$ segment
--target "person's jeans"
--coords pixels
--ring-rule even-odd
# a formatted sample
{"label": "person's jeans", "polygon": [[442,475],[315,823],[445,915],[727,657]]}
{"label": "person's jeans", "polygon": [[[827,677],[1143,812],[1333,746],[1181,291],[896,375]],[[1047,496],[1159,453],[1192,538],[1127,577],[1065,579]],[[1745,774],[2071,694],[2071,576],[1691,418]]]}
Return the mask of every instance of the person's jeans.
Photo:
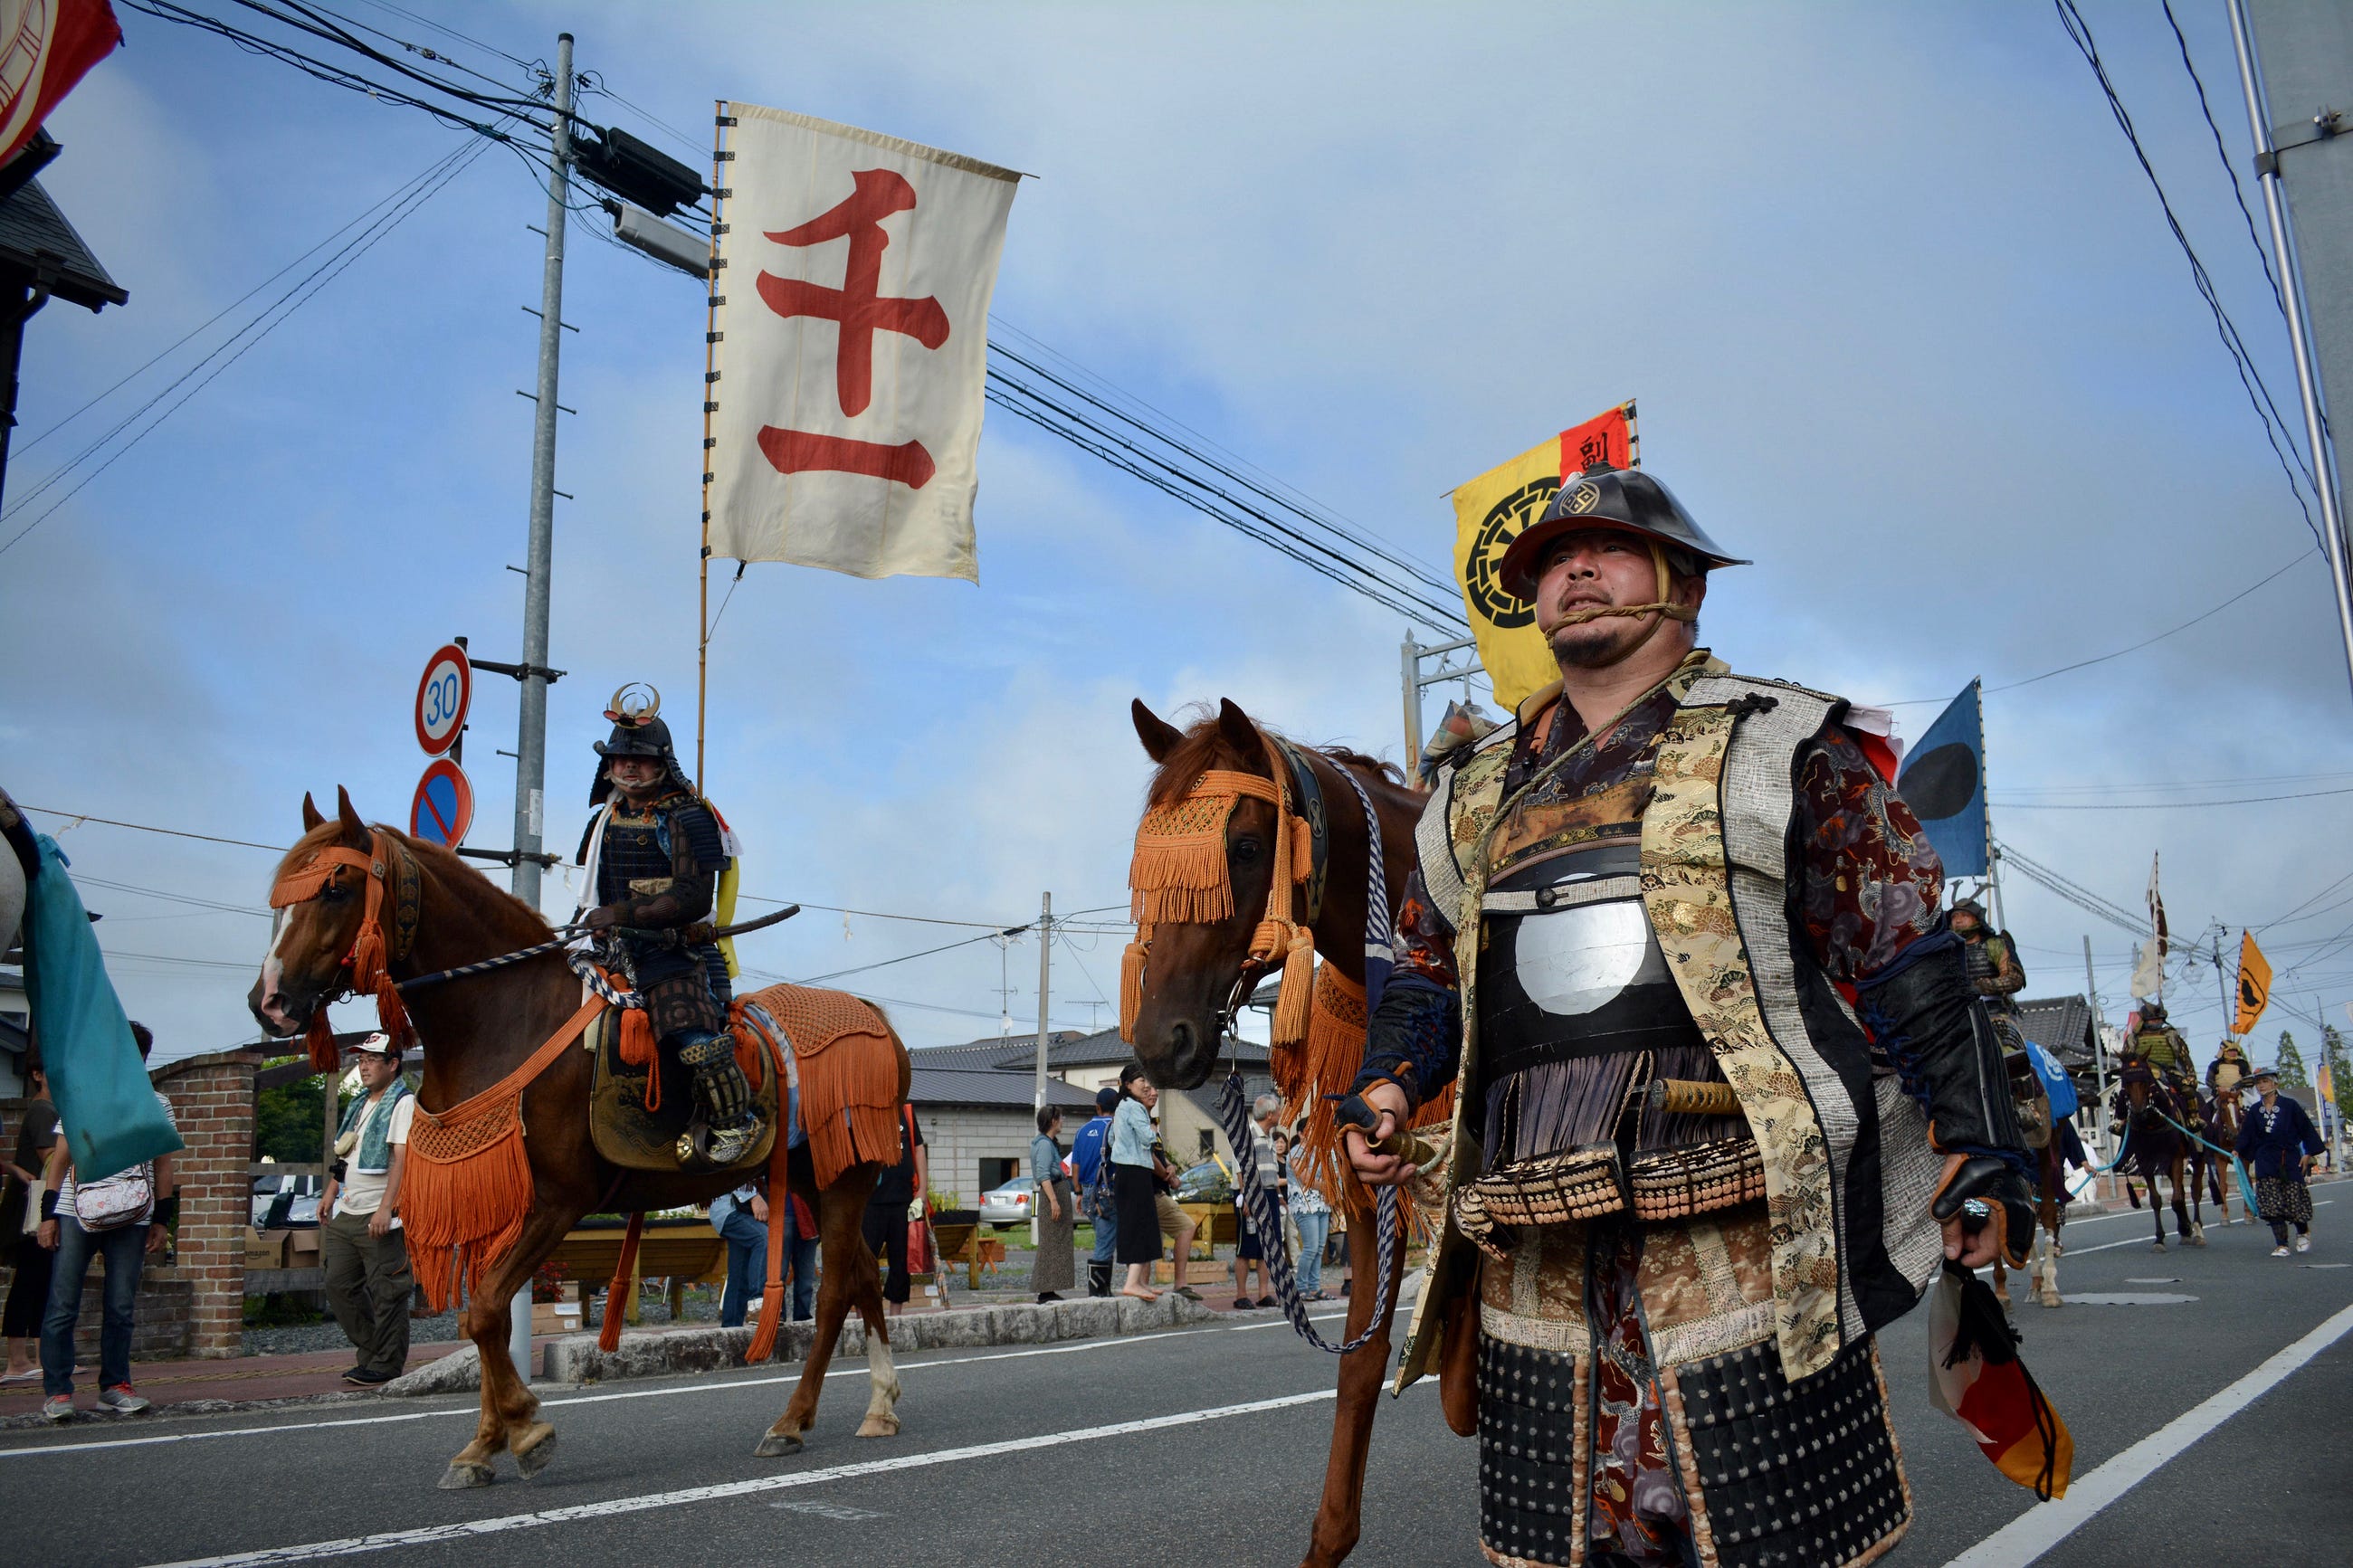
{"label": "person's jeans", "polygon": [[135,1301],[150,1226],[136,1222],[99,1232],[87,1231],[71,1214],[58,1215],[59,1241],[40,1342],[44,1389],[46,1395],[71,1394],[75,1360],[74,1339],[88,1270],[93,1257],[104,1256],[105,1274],[99,1385],[102,1389],[129,1383]]}
{"label": "person's jeans", "polygon": [[722,1327],[741,1327],[745,1321],[749,1300],[763,1289],[765,1279],[767,1227],[755,1219],[748,1203],[733,1207],[719,1233],[728,1245],[728,1274],[723,1295],[720,1321]]}
{"label": "person's jeans", "polygon": [[797,1208],[788,1208],[784,1220],[783,1234],[786,1247],[785,1261],[789,1276],[791,1316],[794,1321],[807,1321],[812,1318],[818,1275],[819,1237],[799,1235]]}
{"label": "person's jeans", "polygon": [[1091,1202],[1089,1205],[1094,1231],[1094,1243],[1090,1263],[1110,1266],[1115,1262],[1117,1223],[1116,1208],[1105,1188],[1101,1202]]}
{"label": "person's jeans", "polygon": [[1300,1236],[1300,1247],[1296,1263],[1296,1282],[1302,1295],[1310,1295],[1321,1289],[1321,1271],[1331,1223],[1330,1212],[1309,1213],[1294,1209],[1292,1216]]}

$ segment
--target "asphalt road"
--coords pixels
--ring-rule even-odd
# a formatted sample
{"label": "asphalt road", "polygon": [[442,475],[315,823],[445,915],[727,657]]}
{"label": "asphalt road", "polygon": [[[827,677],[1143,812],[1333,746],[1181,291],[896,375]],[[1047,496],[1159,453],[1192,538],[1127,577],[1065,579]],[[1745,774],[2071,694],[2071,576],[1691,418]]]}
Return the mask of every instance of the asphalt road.
{"label": "asphalt road", "polygon": [[[433,1489],[446,1460],[471,1434],[470,1398],[142,1421],[0,1435],[0,1480],[16,1549],[26,1560],[79,1565],[311,1562],[355,1554],[387,1564],[934,1563],[959,1568],[1053,1563],[1295,1563],[1318,1491],[1332,1410],[1331,1361],[1260,1313],[1235,1324],[1041,1349],[928,1352],[902,1360],[904,1432],[893,1440],[854,1439],[866,1393],[862,1361],[837,1369],[807,1452],[792,1460],[754,1460],[751,1447],[787,1398],[796,1366],[546,1394],[564,1447],[543,1477],[459,1494]],[[2188,1301],[2019,1309],[2028,1361],[2075,1435],[2077,1483],[2068,1502],[2037,1507],[1926,1402],[1924,1310],[1886,1331],[1881,1343],[1918,1516],[1888,1563],[2158,1568],[2175,1562],[2259,1562],[2274,1568],[2353,1560],[2353,1210],[2335,1202],[2319,1208],[2314,1253],[2274,1261],[2260,1227],[2212,1228],[2207,1249],[2150,1250],[2145,1214],[2105,1217],[2071,1226],[2066,1291],[2191,1297]],[[1447,1434],[1427,1385],[1383,1405],[1375,1442],[1359,1564],[1475,1565],[1475,1445]]]}

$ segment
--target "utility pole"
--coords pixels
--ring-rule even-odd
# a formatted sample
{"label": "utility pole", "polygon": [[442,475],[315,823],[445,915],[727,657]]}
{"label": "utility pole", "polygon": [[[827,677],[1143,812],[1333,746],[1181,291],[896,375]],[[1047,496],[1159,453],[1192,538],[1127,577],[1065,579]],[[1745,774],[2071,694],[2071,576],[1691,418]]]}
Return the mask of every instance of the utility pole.
{"label": "utility pole", "polygon": [[[563,277],[570,167],[574,37],[559,34],[555,70],[535,407],[512,844],[516,852],[512,890],[535,911],[540,908],[544,806],[546,720],[549,669],[550,590]],[[533,1295],[527,1279],[510,1302],[510,1354],[525,1385],[531,1381]],[[607,1300],[608,1313],[626,1305]]]}
{"label": "utility pole", "polygon": [[2235,1002],[2234,988],[2225,972],[2223,959],[2223,942],[2228,930],[2218,921],[2213,925],[2213,956],[2222,1012],[2222,1030],[2226,1038],[2235,1037]]}
{"label": "utility pole", "polygon": [[[2348,583],[2346,540],[2337,484],[2337,470],[2309,331],[2309,312],[2294,233],[2285,211],[2279,168],[2279,148],[2273,133],[2262,65],[2243,0],[2229,0],[2229,16],[2255,153],[2259,184],[2265,205],[2316,489],[2322,514],[2322,533],[2349,676],[2353,679],[2353,583]],[[2337,131],[2335,111],[2323,110],[2321,134],[2296,145],[2305,148],[2332,139]],[[2325,21],[2327,8],[2314,8],[2312,21]]]}
{"label": "utility pole", "polygon": [[2108,1097],[2108,1075],[2105,1039],[2105,1022],[2095,979],[2090,937],[2086,932],[2083,938],[2088,1001],[2092,1008],[2096,1085],[2098,1102],[2094,1117],[2095,1142],[2101,1152],[2104,1163],[2111,1157],[2106,1129],[2106,1108]]}
{"label": "utility pole", "polygon": [[1050,1042],[1049,1005],[1052,931],[1050,891],[1041,895],[1041,914],[1039,925],[1040,953],[1033,1110],[1042,1110],[1046,1103]]}
{"label": "utility pole", "polygon": [[[546,223],[533,440],[513,826],[513,893],[534,910],[539,909],[543,867],[534,858],[543,847],[549,647],[550,591],[563,280],[570,166],[574,37],[559,35],[554,91],[554,112],[548,169],[549,200]],[[528,1350],[527,1307],[522,1331]]]}

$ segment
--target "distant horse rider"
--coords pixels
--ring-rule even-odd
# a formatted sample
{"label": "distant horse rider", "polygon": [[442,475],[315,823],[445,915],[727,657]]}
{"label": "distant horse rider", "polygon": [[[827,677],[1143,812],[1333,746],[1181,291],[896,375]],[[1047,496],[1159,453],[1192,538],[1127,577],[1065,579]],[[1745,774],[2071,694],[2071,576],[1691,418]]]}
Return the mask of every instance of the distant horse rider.
{"label": "distant horse rider", "polygon": [[621,929],[617,945],[632,987],[641,995],[657,1042],[690,1070],[699,1107],[697,1121],[680,1140],[680,1163],[724,1168],[738,1163],[757,1140],[762,1126],[747,1079],[737,1064],[726,1021],[728,985],[723,958],[710,941],[689,945],[685,933],[712,912],[716,888],[728,862],[719,822],[681,773],[666,723],[658,717],[659,697],[648,689],[624,688],[605,715],[615,725],[607,741],[594,747],[603,760],[590,794],[596,811],[584,836],[578,860],[590,868],[594,905],[580,919],[590,930]]}
{"label": "distant horse rider", "polygon": [[1991,929],[1983,905],[1974,899],[1963,899],[1952,904],[1948,918],[1952,931],[1962,939],[1969,982],[1994,1022],[2006,1053],[2023,1049],[2023,1038],[2011,999],[2026,985],[2026,975],[2010,934]]}
{"label": "distant horse rider", "polygon": [[2194,1104],[2194,1063],[2191,1049],[2180,1033],[2170,1026],[2161,999],[2151,999],[2142,1003],[2140,1021],[2127,1046],[2127,1051],[2146,1063],[2184,1104]]}
{"label": "distant horse rider", "polygon": [[2237,1105],[2253,1069],[2238,1039],[2226,1037],[2221,1045],[2216,1058],[2209,1065],[2206,1074],[2207,1086],[2219,1100]]}

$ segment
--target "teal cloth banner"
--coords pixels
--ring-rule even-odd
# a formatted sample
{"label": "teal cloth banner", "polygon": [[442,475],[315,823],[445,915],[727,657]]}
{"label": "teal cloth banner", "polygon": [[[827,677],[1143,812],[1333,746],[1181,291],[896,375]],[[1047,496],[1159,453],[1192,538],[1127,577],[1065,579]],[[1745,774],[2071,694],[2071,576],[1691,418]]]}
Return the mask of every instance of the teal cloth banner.
{"label": "teal cloth banner", "polygon": [[41,860],[25,918],[27,992],[40,1053],[78,1181],[97,1181],[184,1147],[154,1091],[103,962],[87,911],[66,869],[67,861],[54,840],[45,835],[37,837]]}

